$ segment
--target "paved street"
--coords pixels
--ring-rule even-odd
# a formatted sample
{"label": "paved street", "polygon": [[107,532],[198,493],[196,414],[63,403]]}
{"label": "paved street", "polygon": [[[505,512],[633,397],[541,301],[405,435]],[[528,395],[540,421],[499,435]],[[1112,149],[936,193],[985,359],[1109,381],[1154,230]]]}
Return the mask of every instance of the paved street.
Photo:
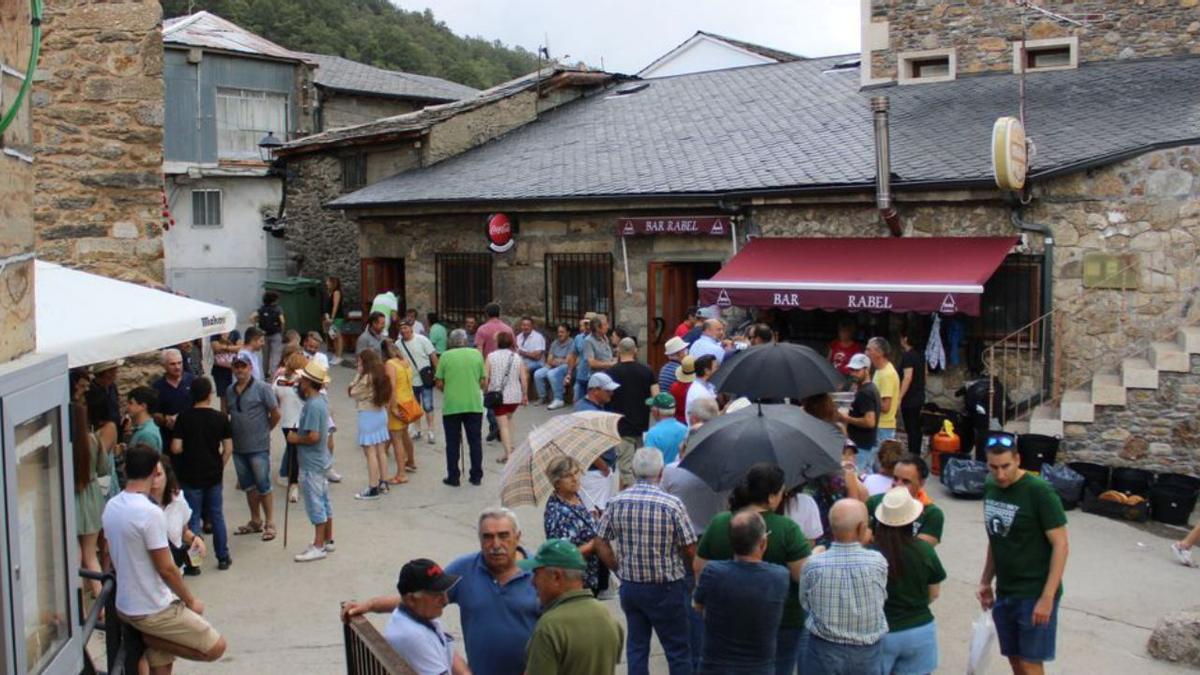
{"label": "paved street", "polygon": [[[214,665],[179,663],[176,673],[344,673],[338,602],[393,591],[400,565],[420,555],[444,563],[477,547],[474,532],[477,511],[497,501],[500,445],[485,444],[485,478],[482,487],[449,488],[441,484],[444,468],[441,434],[435,447],[420,441],[418,448],[420,470],[408,485],[394,488],[390,496],[375,502],[355,502],[352,494],[365,483],[365,466],[355,441],[353,405],[344,394],[352,370],[334,367],[333,412],[338,423],[336,465],[347,480],[333,489],[337,551],[324,561],[300,565],[290,558],[303,549],[312,532],[301,505],[292,505],[288,548],[282,546],[282,537],[268,544],[251,537],[233,537],[234,567],[228,572],[217,572],[214,560],[206,560],[203,575],[187,581],[207,605],[207,615],[230,642],[225,659]],[[1071,554],[1066,576],[1066,592],[1059,620],[1058,660],[1047,670],[1058,673],[1168,673],[1185,671],[1151,660],[1144,652],[1145,641],[1159,615],[1193,604],[1200,571],[1175,565],[1166,549],[1169,539],[1133,527],[1073,511],[1070,515]],[[931,492],[947,514],[945,542],[938,549],[950,577],[933,609],[938,622],[943,672],[963,672],[970,627],[979,610],[973,598],[985,545],[979,502],[961,502],[942,495],[940,485],[931,483]],[[544,539],[540,509],[520,508],[526,548],[534,548]],[[226,474],[226,515],[231,526],[247,521],[243,496],[233,488],[232,469]],[[548,414],[542,407],[518,411],[517,424],[523,433]],[[458,632],[457,609],[450,607],[443,618],[452,632]],[[667,673],[658,649],[652,671]],[[614,615],[622,616],[616,599],[607,603]],[[276,502],[282,527],[281,489]]]}

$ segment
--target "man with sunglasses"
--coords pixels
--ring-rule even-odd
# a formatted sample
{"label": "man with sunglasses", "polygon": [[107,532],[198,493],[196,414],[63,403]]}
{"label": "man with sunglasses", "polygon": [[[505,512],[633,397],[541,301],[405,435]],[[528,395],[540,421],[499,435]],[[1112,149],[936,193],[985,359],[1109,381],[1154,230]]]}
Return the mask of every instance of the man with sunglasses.
{"label": "man with sunglasses", "polygon": [[977,596],[983,608],[992,610],[1001,652],[1009,661],[1014,674],[1038,675],[1044,672],[1043,663],[1054,659],[1058,607],[1062,592],[1062,579],[1068,555],[1067,521],[1060,499],[1050,484],[1020,468],[1016,436],[1003,432],[991,432],[985,444],[990,475],[985,484],[984,517],[989,543]]}

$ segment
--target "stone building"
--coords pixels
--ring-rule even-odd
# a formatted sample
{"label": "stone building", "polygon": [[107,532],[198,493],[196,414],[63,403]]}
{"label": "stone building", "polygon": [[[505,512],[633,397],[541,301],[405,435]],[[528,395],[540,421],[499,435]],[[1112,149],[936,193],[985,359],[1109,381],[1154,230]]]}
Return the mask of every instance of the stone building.
{"label": "stone building", "polygon": [[95,2],[91,0],[48,0],[45,4],[42,51],[38,67],[38,84],[32,96],[33,146],[36,151],[34,209],[36,224],[36,249],[40,258],[117,278],[144,283],[162,283],[164,277],[162,236],[163,54],[160,29],[161,9],[158,0],[132,0],[125,2]]}
{"label": "stone building", "polygon": [[[35,234],[33,211],[35,176],[33,161],[33,137],[27,95],[6,129],[0,130],[0,290],[0,364],[12,361],[34,350],[34,260]],[[0,119],[15,107],[29,64],[29,54],[32,46],[28,2],[0,1],[0,34],[7,37],[0,46]]]}

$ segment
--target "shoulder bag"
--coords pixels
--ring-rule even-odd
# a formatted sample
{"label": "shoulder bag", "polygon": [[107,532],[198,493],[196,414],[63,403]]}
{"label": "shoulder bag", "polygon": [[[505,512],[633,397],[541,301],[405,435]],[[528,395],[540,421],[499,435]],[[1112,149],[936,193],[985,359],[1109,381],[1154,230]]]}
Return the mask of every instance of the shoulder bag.
{"label": "shoulder bag", "polygon": [[507,383],[515,355],[510,351],[510,358],[505,368],[505,372],[498,391],[485,391],[483,403],[485,407],[489,409],[494,409],[503,405],[503,393]]}
{"label": "shoulder bag", "polygon": [[[426,367],[420,368],[418,374],[423,387],[431,387],[435,386],[435,374],[431,365]],[[410,361],[415,367],[416,363],[404,340],[399,341],[407,355]]]}

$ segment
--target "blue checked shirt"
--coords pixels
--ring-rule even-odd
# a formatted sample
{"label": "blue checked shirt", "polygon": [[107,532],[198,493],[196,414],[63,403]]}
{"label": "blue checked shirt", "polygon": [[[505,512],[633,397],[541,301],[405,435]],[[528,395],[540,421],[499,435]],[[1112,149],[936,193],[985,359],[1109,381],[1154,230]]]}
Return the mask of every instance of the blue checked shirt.
{"label": "blue checked shirt", "polygon": [[638,583],[664,583],[684,579],[685,567],[679,549],[693,544],[698,540],[682,502],[676,497],[665,492],[657,484],[640,482],[610,500],[599,527],[600,536],[614,545],[619,565],[618,575],[622,580]]}
{"label": "blue checked shirt", "polygon": [[827,552],[810,557],[804,567],[800,584],[800,598],[802,605],[808,612],[806,627],[810,633],[830,642],[848,645],[873,645],[888,631],[884,609],[888,570],[886,559],[879,552],[866,549],[858,543],[848,544],[834,542]]}

